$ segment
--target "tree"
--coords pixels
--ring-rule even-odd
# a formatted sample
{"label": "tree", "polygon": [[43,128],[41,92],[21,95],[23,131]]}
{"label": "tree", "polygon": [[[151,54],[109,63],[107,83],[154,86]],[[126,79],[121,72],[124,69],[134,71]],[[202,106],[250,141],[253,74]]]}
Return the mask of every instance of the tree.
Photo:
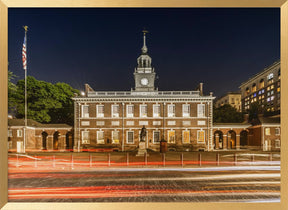
{"label": "tree", "polygon": [[[46,123],[66,123],[72,126],[73,122],[73,103],[72,98],[75,94],[79,94],[79,90],[73,89],[70,85],[63,83],[58,83],[54,85],[50,83],[44,81],[40,81],[31,76],[27,76],[27,118],[35,120],[39,122]],[[16,118],[25,118],[25,96],[24,92],[25,86],[25,81],[20,79],[17,83],[17,90],[14,95],[14,99],[16,103]]]}
{"label": "tree", "polygon": [[15,103],[13,95],[13,93],[14,95],[17,89],[16,85],[11,81],[15,78],[16,78],[16,75],[12,74],[14,73],[8,70],[8,112],[10,113],[14,111],[15,107]]}
{"label": "tree", "polygon": [[229,104],[226,104],[217,108],[214,107],[213,114],[213,122],[218,123],[239,123],[243,122],[243,115],[242,113],[237,111],[237,109],[233,107]]}

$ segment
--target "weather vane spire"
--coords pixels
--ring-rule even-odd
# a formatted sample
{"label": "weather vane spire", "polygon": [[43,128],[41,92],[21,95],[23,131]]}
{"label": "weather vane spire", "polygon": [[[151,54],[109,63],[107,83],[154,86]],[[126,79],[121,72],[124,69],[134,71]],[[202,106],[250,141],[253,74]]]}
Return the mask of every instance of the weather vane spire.
{"label": "weather vane spire", "polygon": [[23,27],[26,33],[28,30],[28,26],[23,26]]}
{"label": "weather vane spire", "polygon": [[146,36],[145,36],[147,32],[148,34],[148,31],[144,28],[142,32],[143,32],[143,44],[142,51],[143,53],[147,53],[148,50],[146,46]]}

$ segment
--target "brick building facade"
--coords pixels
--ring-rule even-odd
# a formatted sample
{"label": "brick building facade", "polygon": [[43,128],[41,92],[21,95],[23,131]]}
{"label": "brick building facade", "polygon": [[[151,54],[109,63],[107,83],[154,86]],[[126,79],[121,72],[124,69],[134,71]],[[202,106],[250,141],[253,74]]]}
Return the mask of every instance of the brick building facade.
{"label": "brick building facade", "polygon": [[[45,151],[65,151],[73,148],[74,143],[73,136],[73,130],[71,126],[64,124],[44,124],[28,119],[27,122],[27,127],[25,127],[24,119],[8,119],[8,149],[10,152]],[[23,145],[25,141],[25,146]]]}
{"label": "brick building facade", "polygon": [[139,144],[139,134],[144,125],[148,133],[145,140],[147,149],[159,151],[159,143],[162,138],[167,141],[169,150],[205,150],[210,151],[212,148],[212,123],[213,98],[212,94],[203,97],[203,88],[201,83],[199,90],[193,91],[159,91],[154,87],[156,74],[154,69],[151,64],[152,59],[147,53],[146,38],[144,30],[142,53],[137,60],[137,66],[134,72],[135,88],[130,91],[112,91],[108,92],[100,91],[94,91],[87,83],[85,86],[85,96],[74,97],[74,110],[75,118],[74,129],[75,143],[74,148],[79,151],[84,148],[100,148],[104,146],[110,146],[121,151],[127,151],[136,150]]}

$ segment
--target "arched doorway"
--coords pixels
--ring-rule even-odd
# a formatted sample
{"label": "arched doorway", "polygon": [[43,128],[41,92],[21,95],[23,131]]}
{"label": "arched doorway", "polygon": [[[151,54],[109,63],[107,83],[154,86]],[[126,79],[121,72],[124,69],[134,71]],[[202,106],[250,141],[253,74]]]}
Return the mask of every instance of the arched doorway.
{"label": "arched doorway", "polygon": [[74,140],[72,132],[67,132],[66,135],[66,148],[67,150],[71,150],[72,152],[74,144]]}
{"label": "arched doorway", "polygon": [[56,131],[53,136],[53,150],[58,150],[58,145],[60,133],[57,131]]}
{"label": "arched doorway", "polygon": [[248,145],[248,132],[245,130],[244,130],[240,132],[240,148],[244,148],[242,147],[246,148]]}
{"label": "arched doorway", "polygon": [[44,131],[43,133],[42,131],[42,150],[47,150],[47,141],[48,133]]}
{"label": "arched doorway", "polygon": [[223,149],[223,132],[219,130],[218,130],[214,132],[214,149]]}
{"label": "arched doorway", "polygon": [[228,140],[227,144],[227,148],[230,149],[236,149],[236,132],[232,130],[230,130],[229,132],[228,130],[228,135],[226,136],[228,136],[227,140]]}

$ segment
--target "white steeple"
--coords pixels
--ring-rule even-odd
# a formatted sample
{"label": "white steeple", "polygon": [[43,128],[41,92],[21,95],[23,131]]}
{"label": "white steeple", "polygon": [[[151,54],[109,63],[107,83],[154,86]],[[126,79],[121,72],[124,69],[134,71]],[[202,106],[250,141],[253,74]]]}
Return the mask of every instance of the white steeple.
{"label": "white steeple", "polygon": [[141,54],[137,59],[137,66],[135,69],[134,73],[135,87],[135,91],[144,92],[148,92],[155,91],[154,82],[155,84],[155,76],[156,74],[151,64],[152,63],[152,59],[151,58],[148,54],[148,49],[146,45],[146,33],[148,33],[148,31],[147,30],[143,30],[143,46],[141,49],[142,53]]}
{"label": "white steeple", "polygon": [[148,49],[146,45],[146,36],[145,36],[147,32],[148,34],[148,31],[146,30],[141,31],[143,32],[143,42],[142,53],[147,53]]}

